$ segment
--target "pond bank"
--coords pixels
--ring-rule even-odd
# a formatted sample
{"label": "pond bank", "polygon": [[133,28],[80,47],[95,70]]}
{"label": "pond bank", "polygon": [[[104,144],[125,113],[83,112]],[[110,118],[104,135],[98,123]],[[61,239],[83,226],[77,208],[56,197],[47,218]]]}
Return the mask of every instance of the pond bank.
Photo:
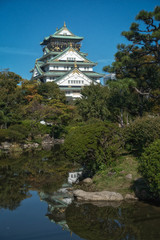
{"label": "pond bank", "polygon": [[[138,159],[135,157],[131,155],[126,155],[121,159],[120,159],[116,166],[112,167],[105,168],[105,169],[98,172],[91,178],[84,179],[84,180],[75,185],[74,186],[74,190],[82,190],[87,193],[90,192],[94,192],[92,193],[105,191],[118,193],[122,195],[124,201],[125,200],[136,200],[138,199],[144,201],[154,201],[153,194],[149,191],[149,187],[148,187],[146,182],[139,173],[138,170]],[[77,198],[82,198],[84,193],[80,192],[79,191],[80,195],[77,195]]]}
{"label": "pond bank", "polygon": [[133,196],[135,195],[130,194],[126,194],[124,198],[121,193],[107,191],[95,192],[88,192],[81,190],[76,190],[72,192],[74,196],[78,201],[115,201],[132,200],[137,200],[139,199]]}
{"label": "pond bank", "polygon": [[0,143],[0,150],[10,152],[22,152],[26,150],[33,149],[44,149],[49,150],[56,144],[60,144],[64,143],[64,139],[57,139],[51,138],[47,133],[44,137],[43,135],[42,141],[36,142],[34,142],[26,140],[26,141],[22,143],[14,142],[9,142],[7,141]]}

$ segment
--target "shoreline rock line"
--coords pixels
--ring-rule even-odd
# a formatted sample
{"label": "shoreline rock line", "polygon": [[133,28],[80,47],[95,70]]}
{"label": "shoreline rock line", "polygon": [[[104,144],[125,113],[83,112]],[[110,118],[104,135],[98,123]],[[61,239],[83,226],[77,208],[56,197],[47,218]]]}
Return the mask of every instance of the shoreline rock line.
{"label": "shoreline rock line", "polygon": [[138,200],[137,198],[130,194],[127,194],[124,198],[120,193],[107,191],[95,192],[88,192],[81,190],[74,190],[73,193],[74,197],[79,201],[115,201],[132,200]]}

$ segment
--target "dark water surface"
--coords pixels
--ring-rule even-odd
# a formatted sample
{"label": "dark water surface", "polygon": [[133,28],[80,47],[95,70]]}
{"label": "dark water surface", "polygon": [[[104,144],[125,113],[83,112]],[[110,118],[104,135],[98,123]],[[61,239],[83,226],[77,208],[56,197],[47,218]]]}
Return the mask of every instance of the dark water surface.
{"label": "dark water surface", "polygon": [[117,203],[101,203],[89,204],[91,203],[81,204],[73,201],[70,205],[64,204],[60,201],[55,201],[55,197],[59,196],[58,190],[66,180],[68,171],[72,167],[63,158],[56,154],[56,151],[50,152],[42,151],[35,154],[31,153],[19,156],[11,156],[13,157],[3,156],[0,159],[0,240],[48,240],[52,239],[59,240],[78,239],[97,240],[156,240],[160,239],[160,207],[153,206],[148,204],[138,202],[121,204]]}

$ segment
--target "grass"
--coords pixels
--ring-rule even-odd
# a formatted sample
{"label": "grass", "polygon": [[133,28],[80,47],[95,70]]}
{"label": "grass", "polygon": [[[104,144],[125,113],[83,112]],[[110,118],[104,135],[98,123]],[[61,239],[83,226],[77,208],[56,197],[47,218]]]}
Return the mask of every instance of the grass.
{"label": "grass", "polygon": [[[125,155],[127,156],[122,156],[117,165],[114,167],[107,168],[98,172],[93,178],[93,184],[90,185],[86,184],[82,184],[80,188],[86,191],[104,191],[102,190],[118,192],[124,195],[127,193],[133,193],[132,187],[136,179],[142,178],[138,172],[138,162],[136,158],[134,156],[130,155]],[[127,176],[128,174],[132,174],[132,179],[130,179],[126,178],[126,174]]]}
{"label": "grass", "polygon": [[[123,194],[127,193],[132,192],[132,188],[131,187],[133,184],[134,180],[135,180],[141,177],[139,173],[138,172],[138,162],[136,158],[131,155],[126,155],[121,158],[116,166],[116,167],[107,168],[104,170],[100,172],[99,172],[94,176],[93,181],[94,184],[96,189],[100,190],[98,191],[106,190],[111,191],[115,191],[120,193]],[[127,176],[128,174],[132,174],[132,179],[130,179],[126,178],[126,174]]]}

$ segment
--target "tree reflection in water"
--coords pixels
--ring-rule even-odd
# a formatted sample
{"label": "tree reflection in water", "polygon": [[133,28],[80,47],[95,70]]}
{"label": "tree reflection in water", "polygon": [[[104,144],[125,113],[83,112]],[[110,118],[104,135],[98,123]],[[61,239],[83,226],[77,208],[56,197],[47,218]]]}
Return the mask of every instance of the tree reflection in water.
{"label": "tree reflection in water", "polygon": [[159,227],[160,225],[160,209],[156,207],[151,206],[147,204],[139,203],[123,204],[120,206],[98,206],[91,204],[79,204],[73,203],[67,208],[66,213],[66,220],[69,227],[71,231],[78,235],[82,238],[89,240],[96,240],[94,239],[103,240],[139,240],[143,239],[147,240],[156,239],[160,239]]}
{"label": "tree reflection in water", "polygon": [[30,152],[24,155],[12,157],[6,155],[1,157],[0,162],[0,208],[14,210],[20,205],[22,200],[31,196],[28,190],[36,190],[39,194],[41,199],[41,195],[43,192],[45,197],[42,199],[48,203],[48,211],[46,214],[51,221],[61,225],[63,229],[70,230],[84,239],[91,240],[143,240],[160,239],[160,234],[159,230],[160,222],[160,208],[158,207],[142,203],[136,202],[130,204],[124,203],[121,205],[113,205],[99,204],[101,205],[87,203],[81,204],[74,202],[67,207],[67,205],[58,207],[55,205],[58,203],[53,201],[53,195],[61,186],[67,176],[68,170],[71,166],[60,156],[51,151],[48,152],[44,151],[40,151],[35,154]]}
{"label": "tree reflection in water", "polygon": [[67,176],[69,164],[65,161],[54,151],[40,151],[35,153],[31,152],[26,153],[19,156],[3,155],[0,159],[0,208],[3,208],[12,210],[16,209],[25,198],[31,197],[29,190],[44,191],[48,193],[56,191],[60,187],[63,182],[65,177]]}

